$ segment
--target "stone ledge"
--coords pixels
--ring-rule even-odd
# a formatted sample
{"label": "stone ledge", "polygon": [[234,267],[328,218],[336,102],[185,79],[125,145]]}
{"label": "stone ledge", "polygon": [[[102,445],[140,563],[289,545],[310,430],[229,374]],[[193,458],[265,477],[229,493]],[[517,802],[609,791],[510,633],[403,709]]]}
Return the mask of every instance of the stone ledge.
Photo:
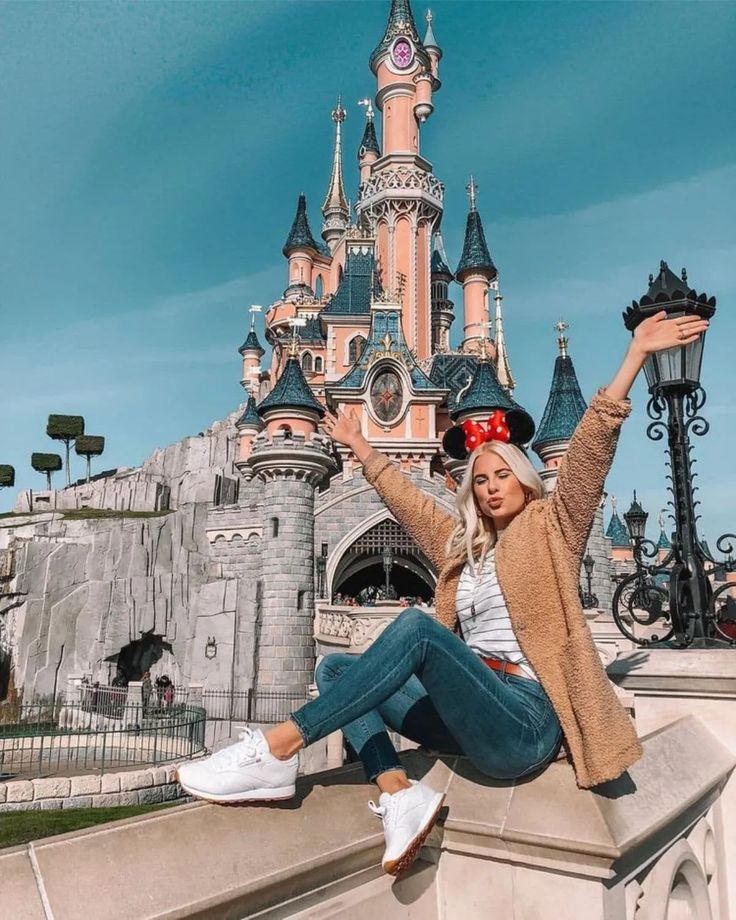
{"label": "stone ledge", "polygon": [[734,651],[730,649],[657,649],[652,650],[640,649],[619,654],[607,668],[608,675],[615,684],[636,693],[651,691],[679,696],[696,694],[700,696],[736,697],[736,670],[734,666]]}
{"label": "stone ledge", "polygon": [[[279,909],[279,916],[293,916],[320,891],[327,897],[377,875],[383,840],[380,825],[365,806],[376,790],[366,784],[357,765],[300,778],[297,798],[283,805],[224,808],[200,803],[40,841],[31,845],[54,920],[75,920],[82,915],[104,920],[241,917],[291,902],[288,910]],[[541,866],[600,885],[621,877],[619,867],[635,854],[641,866],[690,826],[718,794],[736,760],[699,720],[691,717],[673,723],[644,739],[645,756],[624,777],[593,792],[578,789],[568,763],[554,763],[540,776],[519,784],[495,782],[477,775],[463,758],[436,759],[414,751],[402,755],[411,775],[447,792],[447,818],[430,839],[430,845],[450,866],[459,853],[521,866]],[[15,907],[38,900],[27,847],[0,853],[0,876],[3,880],[3,908],[16,918]],[[391,916],[410,916],[410,906],[396,901]],[[542,917],[558,915],[553,903]]]}

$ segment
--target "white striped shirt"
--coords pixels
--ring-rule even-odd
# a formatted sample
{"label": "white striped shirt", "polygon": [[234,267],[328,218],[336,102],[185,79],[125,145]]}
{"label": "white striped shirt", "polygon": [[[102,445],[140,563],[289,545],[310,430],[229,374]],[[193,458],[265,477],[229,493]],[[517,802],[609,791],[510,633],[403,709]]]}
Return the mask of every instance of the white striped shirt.
{"label": "white striped shirt", "polygon": [[488,550],[481,569],[476,576],[474,567],[466,563],[461,574],[456,597],[456,609],[465,642],[477,655],[490,656],[518,664],[530,678],[538,679],[521,650],[512,628],[505,600],[497,579],[494,549]]}

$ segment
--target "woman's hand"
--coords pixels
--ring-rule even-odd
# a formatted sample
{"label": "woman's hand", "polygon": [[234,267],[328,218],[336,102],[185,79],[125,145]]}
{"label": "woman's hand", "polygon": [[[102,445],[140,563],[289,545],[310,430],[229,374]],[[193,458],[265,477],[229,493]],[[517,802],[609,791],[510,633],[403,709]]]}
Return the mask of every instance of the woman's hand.
{"label": "woman's hand", "polygon": [[336,442],[352,448],[356,442],[362,438],[362,433],[360,423],[352,408],[348,416],[339,411],[335,413],[328,409],[322,423],[327,434]]}
{"label": "woman's hand", "polygon": [[689,315],[671,319],[667,319],[667,311],[662,311],[641,322],[635,329],[633,339],[633,346],[641,355],[646,356],[669,348],[687,345],[697,340],[707,329],[709,325],[709,321],[697,316]]}
{"label": "woman's hand", "polygon": [[667,349],[690,344],[698,339],[708,329],[709,321],[692,315],[668,319],[665,311],[661,311],[642,322],[636,327],[633,338],[623,362],[610,384],[605,388],[611,399],[622,400],[626,398],[635,379],[649,355]]}

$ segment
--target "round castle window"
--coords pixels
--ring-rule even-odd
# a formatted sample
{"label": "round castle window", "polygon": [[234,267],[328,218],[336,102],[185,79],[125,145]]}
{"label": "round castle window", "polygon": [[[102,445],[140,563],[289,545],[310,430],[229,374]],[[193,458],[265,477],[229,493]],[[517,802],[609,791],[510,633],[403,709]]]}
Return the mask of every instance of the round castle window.
{"label": "round castle window", "polygon": [[372,385],[370,394],[371,404],[378,419],[384,422],[391,422],[396,418],[401,410],[403,391],[400,377],[393,370],[385,370],[378,375]]}

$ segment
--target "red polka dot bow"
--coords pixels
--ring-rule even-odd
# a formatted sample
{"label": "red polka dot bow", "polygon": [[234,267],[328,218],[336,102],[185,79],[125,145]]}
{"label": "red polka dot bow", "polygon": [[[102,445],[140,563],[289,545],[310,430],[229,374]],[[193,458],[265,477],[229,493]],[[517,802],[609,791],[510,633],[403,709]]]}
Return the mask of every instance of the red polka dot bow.
{"label": "red polka dot bow", "polygon": [[508,443],[510,439],[510,432],[506,421],[505,412],[499,409],[494,411],[489,418],[486,427],[479,423],[468,419],[462,423],[462,429],[465,436],[465,447],[470,453],[484,442],[496,440]]}

